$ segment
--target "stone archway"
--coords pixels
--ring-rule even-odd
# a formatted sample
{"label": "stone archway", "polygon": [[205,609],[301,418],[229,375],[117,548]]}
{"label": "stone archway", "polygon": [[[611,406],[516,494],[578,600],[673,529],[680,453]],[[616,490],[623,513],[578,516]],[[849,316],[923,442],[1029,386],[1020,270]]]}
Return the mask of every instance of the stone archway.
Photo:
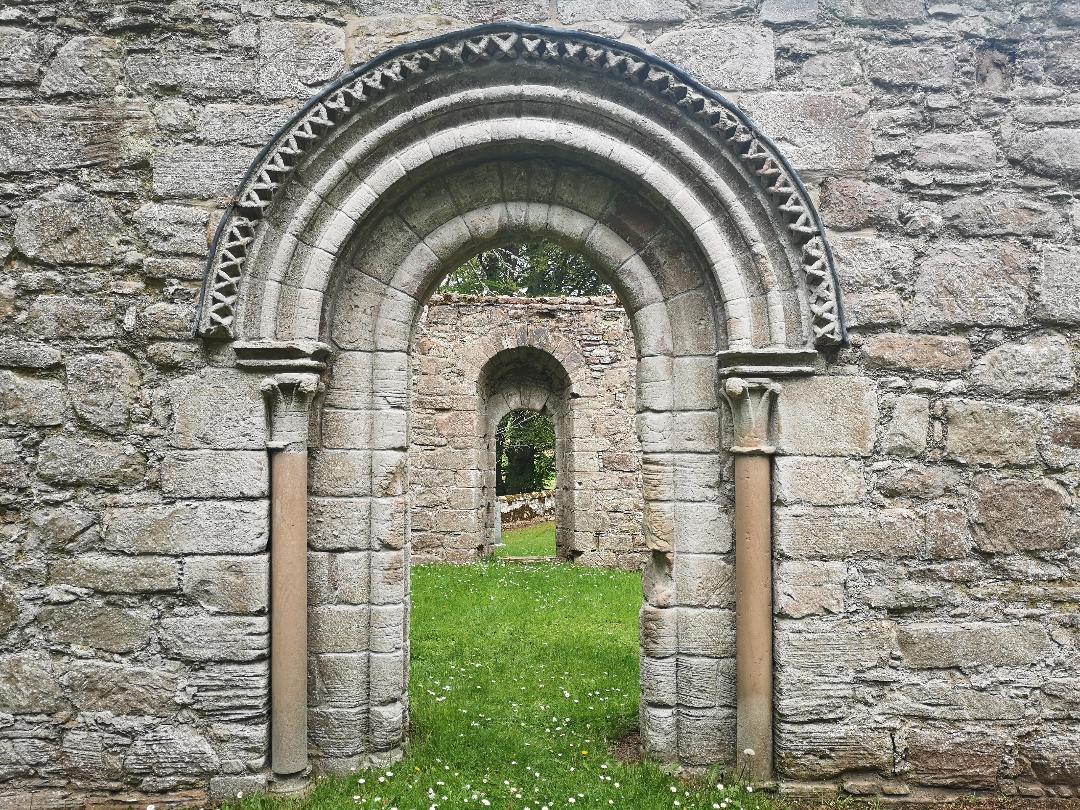
{"label": "stone archway", "polygon": [[[327,770],[396,757],[407,733],[409,511],[407,454],[410,342],[421,307],[444,274],[469,255],[510,237],[549,238],[587,255],[614,287],[631,318],[638,358],[638,426],[642,444],[646,536],[650,551],[642,616],[642,739],[649,755],[694,765],[733,761],[744,746],[758,750],[752,773],[764,779],[771,770],[771,678],[768,419],[778,376],[812,373],[820,350],[844,342],[843,318],[830,253],[810,198],[785,160],[737,109],[671,66],[629,46],[577,33],[497,23],[396,50],[357,70],[320,94],[262,151],[219,229],[209,267],[199,330],[207,340],[231,342],[238,366],[269,376],[274,480],[307,481],[308,498],[274,488],[272,637],[274,771],[285,775],[305,768],[309,750]],[[304,612],[303,531],[310,508],[312,533],[335,532],[325,566],[347,566],[367,584],[348,594],[331,593]],[[723,685],[735,657],[738,687],[734,705]],[[733,622],[738,599],[738,653],[721,628]],[[310,617],[309,651],[295,629]],[[735,550],[728,516],[735,499]],[[727,473],[730,452],[736,455],[734,483]],[[319,431],[308,428],[309,413],[317,413]],[[721,398],[733,412],[725,428]],[[308,658],[313,681],[304,692]]]}
{"label": "stone archway", "polygon": [[575,399],[580,396],[566,368],[551,354],[528,345],[502,350],[490,358],[481,369],[478,381],[480,428],[478,432],[481,466],[484,479],[481,496],[485,514],[483,536],[489,549],[496,540],[495,499],[495,470],[497,462],[495,432],[502,419],[512,411],[527,410],[546,415],[552,419],[555,428],[556,480],[555,508],[556,516],[556,555],[570,560],[574,546],[574,498],[575,494],[574,413]]}

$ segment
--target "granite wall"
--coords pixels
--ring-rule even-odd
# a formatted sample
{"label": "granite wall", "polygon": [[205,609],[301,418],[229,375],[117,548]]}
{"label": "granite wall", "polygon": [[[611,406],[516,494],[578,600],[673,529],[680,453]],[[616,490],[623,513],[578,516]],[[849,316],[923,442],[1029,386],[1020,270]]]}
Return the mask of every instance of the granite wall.
{"label": "granite wall", "polygon": [[[0,13],[0,804],[69,807],[83,795],[226,795],[264,783],[267,741],[267,472],[263,405],[257,385],[191,336],[209,237],[259,146],[320,86],[389,46],[481,21],[503,18],[579,27],[640,45],[682,66],[735,101],[778,143],[817,199],[838,260],[852,341],[819,376],[786,383],[780,400],[775,488],[777,771],[787,790],[841,786],[853,793],[932,798],[961,790],[1073,796],[1080,788],[1077,502],[1080,491],[1080,411],[1075,368],[1079,347],[1080,3],[982,0],[565,0],[519,3],[224,0],[12,1]],[[714,682],[708,697],[730,692],[732,595],[720,587],[699,594],[716,611],[686,631],[701,641],[702,654],[675,661],[683,686]],[[334,532],[314,527],[312,594],[345,593],[357,580],[324,553]],[[694,707],[703,697],[690,689],[670,698]],[[679,570],[689,591],[699,583],[688,564]]]}

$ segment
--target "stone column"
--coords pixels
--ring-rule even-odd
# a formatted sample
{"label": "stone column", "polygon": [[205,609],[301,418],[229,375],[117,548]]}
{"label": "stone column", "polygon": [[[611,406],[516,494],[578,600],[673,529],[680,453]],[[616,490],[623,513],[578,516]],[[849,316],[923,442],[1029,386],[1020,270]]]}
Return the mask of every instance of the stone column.
{"label": "stone column", "polygon": [[771,780],[773,768],[773,666],[771,510],[771,455],[776,451],[767,440],[771,409],[780,385],[765,379],[743,379],[732,377],[724,381],[722,391],[733,416],[735,495],[736,638],[736,754],[737,772],[751,781],[761,782]]}
{"label": "stone column", "polygon": [[319,376],[311,373],[281,373],[264,380],[262,390],[267,404],[269,419],[268,447],[271,453],[270,627],[271,675],[271,768],[277,778],[302,774],[308,768],[307,717],[307,459],[309,413],[312,401],[319,389]]}

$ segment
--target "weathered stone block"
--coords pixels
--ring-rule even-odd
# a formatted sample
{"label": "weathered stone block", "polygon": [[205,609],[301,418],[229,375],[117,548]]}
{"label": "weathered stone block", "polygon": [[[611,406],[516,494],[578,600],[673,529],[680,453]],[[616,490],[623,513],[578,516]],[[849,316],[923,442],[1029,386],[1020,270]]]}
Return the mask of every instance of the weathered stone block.
{"label": "weathered stone block", "polygon": [[59,49],[49,66],[41,85],[41,91],[47,95],[75,94],[89,96],[101,96],[113,94],[120,79],[121,71],[120,55],[121,49],[119,40],[106,37],[88,36],[76,36],[64,43]]}
{"label": "weathered stone block", "polygon": [[893,761],[893,745],[889,729],[876,722],[849,720],[840,722],[818,723],[778,723],[775,734],[775,749],[776,767],[790,779],[816,781],[837,777],[847,771],[890,773]]}
{"label": "weathered stone block", "polygon": [[30,305],[27,321],[28,332],[43,338],[80,338],[87,339],[111,337],[115,332],[115,313],[111,302],[101,302],[79,297],[63,295],[40,295]]}
{"label": "weathered stone block", "polygon": [[326,605],[309,608],[309,626],[308,630],[309,648],[314,653],[350,653],[367,651],[368,642],[368,629],[370,625],[370,608],[366,606],[336,605]]}
{"label": "weathered stone block", "polygon": [[155,194],[165,198],[183,198],[206,199],[227,197],[235,193],[240,181],[254,158],[257,150],[240,146],[178,146],[156,153],[153,162],[153,185]]}
{"label": "weathered stone block", "polygon": [[1035,307],[1035,316],[1040,320],[1069,325],[1080,325],[1080,248],[1048,246],[1043,253],[1041,266],[1038,272],[1036,284],[1037,296]]}
{"label": "weathered stone block", "polygon": [[210,501],[112,508],[106,510],[102,524],[102,542],[105,549],[130,554],[165,554],[178,555],[207,553],[252,554],[263,551],[267,546],[269,530],[269,511],[266,502],[243,502]]}
{"label": "weathered stone block", "polygon": [[980,789],[992,789],[997,787],[998,773],[1003,766],[1006,753],[1007,738],[1005,734],[984,729],[945,727],[926,725],[909,730],[904,737],[911,782],[926,785]]}
{"label": "weathered stone block", "polygon": [[881,449],[891,455],[910,457],[918,456],[926,449],[929,426],[929,402],[926,398],[916,395],[902,395],[895,400],[892,415],[882,436]]}
{"label": "weathered stone block", "polygon": [[63,355],[58,349],[44,344],[23,340],[12,340],[0,340],[0,367],[43,370],[52,368],[60,364]]}
{"label": "weathered stone block", "polygon": [[[313,549],[328,550],[365,550],[371,548],[369,517],[371,508],[371,500],[364,498],[310,498],[309,503],[308,528],[309,534],[309,546]],[[401,524],[405,523],[402,514]]]}
{"label": "weathered stone block", "polygon": [[941,90],[949,88],[953,83],[957,69],[956,61],[950,53],[935,47],[908,47],[891,45],[872,49],[868,63],[868,75],[872,82],[887,87],[915,87],[931,90]]}
{"label": "weathered stone block", "polygon": [[803,22],[807,23],[816,21],[818,6],[818,0],[765,0],[761,8],[759,17],[762,22],[767,24],[780,25]]}
{"label": "weathered stone block", "polygon": [[178,725],[158,725],[135,737],[124,759],[124,770],[132,774],[173,777],[177,775],[214,773],[221,763],[206,738],[188,726]]}
{"label": "weathered stone block", "polygon": [[340,28],[322,24],[274,21],[262,23],[259,27],[259,58],[258,87],[263,96],[270,99],[306,97],[316,88],[334,77],[344,66],[345,32]]}
{"label": "weathered stone block", "polygon": [[966,237],[1002,236],[1055,237],[1061,233],[1063,222],[1062,212],[1055,206],[1033,198],[1008,194],[994,194],[982,196],[963,196],[946,204],[942,209],[944,220]]}
{"label": "weathered stone block", "polygon": [[0,111],[0,173],[19,173],[65,169],[105,164],[119,164],[128,161],[139,148],[148,127],[146,111],[135,105],[128,108],[120,103],[83,108],[66,105],[37,105],[21,107],[8,106]]}
{"label": "weathered stone block", "polygon": [[845,22],[860,24],[873,24],[878,23],[891,24],[919,22],[925,18],[924,4],[918,0],[822,0],[823,9]]}
{"label": "weathered stone block", "polygon": [[800,455],[867,455],[873,450],[878,410],[876,387],[873,380],[863,377],[821,377],[787,380],[776,404],[776,441],[779,452]]}
{"label": "weathered stone block", "polygon": [[185,660],[199,662],[217,661],[230,662],[248,662],[261,660],[267,656],[269,647],[269,626],[267,617],[196,615],[162,619],[158,627],[162,646],[168,654]]}
{"label": "weathered stone block", "polygon": [[[657,55],[679,64],[706,85],[721,90],[750,90],[771,87],[774,82],[774,48],[772,31],[750,26],[729,26],[720,28],[686,29],[662,35],[651,43],[651,48]],[[674,11],[680,4],[664,6]]]}
{"label": "weathered stone block", "polygon": [[[862,169],[868,164],[872,153],[866,114],[868,107],[866,97],[847,92],[767,92],[740,98],[740,105],[763,131],[772,138],[790,162],[799,170],[830,172]],[[799,138],[791,137],[797,131]]]}
{"label": "weathered stone block", "polygon": [[683,0],[668,2],[657,0],[635,3],[628,0],[557,0],[556,5],[559,19],[562,23],[571,25],[585,21],[600,21],[604,20],[654,23],[683,21],[692,16],[689,7]]}
{"label": "weathered stone block", "polygon": [[31,377],[8,371],[0,371],[0,418],[5,424],[21,426],[42,427],[62,424],[64,420],[65,406],[64,386],[54,380]]}
{"label": "weathered stone block", "polygon": [[676,715],[676,724],[678,732],[678,749],[680,761],[691,764],[705,765],[713,763],[734,764],[729,760],[735,739],[735,714],[733,710],[721,708],[715,709],[697,709],[681,708]]}
{"label": "weathered stone block", "polygon": [[679,604],[694,607],[708,607],[729,606],[734,603],[734,570],[729,560],[720,555],[690,554],[678,554],[672,569]]}
{"label": "weathered stone block", "polygon": [[802,561],[784,561],[779,564],[776,584],[777,594],[777,613],[793,618],[803,618],[807,616],[842,613],[844,609],[844,590],[848,567],[842,562]]}
{"label": "weathered stone block", "polygon": [[948,422],[948,433],[946,441],[946,452],[952,458],[965,463],[999,465],[1031,463],[1037,459],[1037,441],[1042,422],[1040,415],[1031,409],[1009,405],[968,400],[947,400],[946,407]]}
{"label": "weathered stone block", "polygon": [[369,689],[369,655],[365,653],[324,653],[315,656],[312,674],[308,682],[309,700],[316,705],[337,708],[359,708],[367,705]]}
{"label": "weathered stone block", "polygon": [[51,713],[62,708],[65,702],[57,675],[51,658],[45,653],[34,651],[23,651],[0,658],[0,705],[6,706],[5,711],[14,714],[30,714]]}
{"label": "weathered stone block", "polygon": [[[893,224],[899,220],[900,198],[895,192],[882,186],[857,179],[829,177],[821,185],[820,211],[827,225],[843,230],[854,230],[874,225]],[[912,265],[913,253],[907,264]]]}
{"label": "weathered stone block", "polygon": [[145,204],[134,213],[133,221],[142,238],[153,251],[162,253],[205,256],[210,240],[210,212],[205,209],[180,205],[154,204]]}
{"label": "weathered stone block", "polygon": [[269,472],[266,451],[207,451],[177,451],[166,454],[161,466],[161,485],[163,495],[172,498],[238,498],[259,497],[267,495]]}
{"label": "weathered stone block", "polygon": [[921,622],[898,625],[897,638],[901,654],[910,666],[918,668],[939,668],[985,666],[1022,666],[1035,664],[1052,654],[1055,648],[1045,628],[1033,622],[1014,624],[983,622],[958,623],[952,622]]}
{"label": "weathered stone block", "polygon": [[776,501],[786,505],[798,503],[826,506],[858,503],[865,497],[866,487],[861,462],[849,459],[804,457],[776,457],[774,477]]}
{"label": "weathered stone block", "polygon": [[73,662],[63,678],[64,686],[76,707],[83,712],[110,712],[123,715],[156,715],[165,716],[173,714],[178,708],[176,699],[177,677],[174,673],[123,664],[117,664],[101,661],[85,660]]}
{"label": "weathered stone block", "polygon": [[1047,177],[1073,179],[1080,176],[1080,129],[1054,128],[1044,128],[1034,131],[1017,131],[1009,143],[1007,150],[1008,157],[1033,173]]}
{"label": "weathered stone block", "polygon": [[189,43],[176,48],[159,48],[151,52],[130,54],[125,63],[125,71],[132,86],[140,90],[178,90],[182,94],[194,99],[222,99],[246,96],[254,89],[256,82],[256,66],[254,60],[241,53],[229,53],[201,52]]}
{"label": "weathered stone block", "polygon": [[981,249],[958,245],[936,251],[919,265],[911,321],[916,327],[945,327],[969,325],[988,326],[1020,326],[1025,322],[1030,278],[1027,253],[1012,245]]}
{"label": "weathered stone block", "polygon": [[71,559],[60,559],[50,565],[49,576],[50,582],[95,590],[104,593],[146,593],[172,591],[179,589],[179,573],[177,561],[162,557],[134,557],[115,555],[84,555]]}
{"label": "weathered stone block", "polygon": [[268,609],[269,597],[269,562],[266,554],[245,556],[195,556],[184,559],[183,593],[209,611],[236,614],[255,614],[264,612]]}
{"label": "weathered stone block", "polygon": [[108,264],[118,256],[127,230],[110,203],[69,184],[62,184],[39,199],[28,202],[19,211],[15,229],[15,242],[19,250],[29,258],[53,264]]}
{"label": "weathered stone block", "polygon": [[191,707],[209,719],[233,722],[263,722],[268,718],[269,698],[269,664],[266,660],[254,663],[226,664],[210,664],[193,671],[182,680],[181,688],[191,693]]}
{"label": "weathered stone block", "polygon": [[130,357],[119,352],[108,352],[99,354],[81,354],[69,357],[66,363],[67,386],[75,412],[85,422],[108,433],[116,434],[124,432],[128,426],[130,413],[139,391],[139,371],[137,363]]}
{"label": "weathered stone block", "polygon": [[912,512],[901,509],[890,509],[818,508],[787,507],[776,510],[777,549],[785,556],[798,559],[803,558],[841,559],[858,556],[878,556],[897,557],[918,556],[922,550],[919,521]]}
{"label": "weathered stone block", "polygon": [[1072,540],[1077,530],[1071,508],[1071,498],[1059,485],[1047,480],[999,479],[984,476],[976,479],[974,490],[975,500],[974,532],[977,546],[984,552],[1007,553],[1065,548]]}
{"label": "weathered stone block", "polygon": [[261,377],[229,369],[216,369],[212,368],[176,379],[170,386],[174,417],[173,432],[173,446],[186,449],[208,447],[223,449],[255,449],[264,448],[268,439],[265,406],[260,389]]}
{"label": "weathered stone block", "polygon": [[926,335],[886,333],[868,337],[861,350],[868,366],[874,368],[940,373],[956,372],[967,368],[971,361],[970,344],[966,338]]}
{"label": "weathered stone block", "polygon": [[1043,726],[1033,734],[1024,738],[1020,743],[1020,754],[1027,763],[1033,776],[1044,783],[1076,786],[1080,785],[1080,745],[1071,727]]}
{"label": "weathered stone block", "polygon": [[679,607],[677,612],[679,648],[684,654],[726,657],[734,655],[735,645],[735,618],[733,610],[718,608],[703,608]]}
{"label": "weathered stone block", "polygon": [[0,84],[31,84],[37,81],[45,54],[40,35],[36,31],[5,27],[0,29]]}
{"label": "weathered stone block", "polygon": [[839,234],[831,240],[841,281],[845,290],[853,290],[887,288],[892,289],[903,288],[909,285],[914,275],[915,252],[911,245],[898,241],[853,234]]}
{"label": "weathered stone block", "polygon": [[152,629],[150,614],[144,610],[130,610],[87,601],[80,601],[61,605],[43,607],[38,617],[38,625],[45,636],[54,643],[83,647],[88,647],[115,653],[130,653],[145,646],[149,640]]}
{"label": "weathered stone block", "polygon": [[127,444],[61,435],[46,438],[38,451],[37,474],[41,480],[58,485],[73,485],[84,484],[102,488],[116,488],[133,485],[142,481],[146,473],[146,458],[144,454]]}
{"label": "weathered stone block", "polygon": [[986,353],[972,370],[972,380],[976,385],[997,393],[1009,393],[1064,392],[1072,389],[1074,384],[1074,366],[1071,347],[1067,339],[1059,335],[1040,335],[1025,341],[1003,344]]}
{"label": "weathered stone block", "polygon": [[924,465],[909,464],[890,468],[880,473],[877,482],[877,490],[887,497],[904,497],[935,498],[953,490],[959,485],[959,477],[952,468]]}
{"label": "weathered stone block", "polygon": [[282,105],[227,104],[209,104],[199,112],[195,133],[208,144],[239,144],[259,147],[268,142],[296,111],[291,106]]}

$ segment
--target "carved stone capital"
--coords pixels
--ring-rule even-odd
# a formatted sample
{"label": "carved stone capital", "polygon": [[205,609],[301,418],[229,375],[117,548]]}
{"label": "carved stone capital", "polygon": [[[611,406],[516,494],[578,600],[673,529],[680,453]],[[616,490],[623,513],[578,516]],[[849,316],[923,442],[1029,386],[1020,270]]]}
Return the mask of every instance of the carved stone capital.
{"label": "carved stone capital", "polygon": [[769,428],[772,405],[781,388],[780,384],[764,379],[744,379],[730,376],[721,383],[721,393],[728,403],[733,417],[734,445],[731,449],[732,453],[755,454],[771,454],[776,451],[769,441]]}
{"label": "carved stone capital", "polygon": [[306,449],[308,439],[310,407],[316,396],[323,388],[318,375],[310,373],[283,373],[264,379],[261,389],[267,407],[268,423],[267,447],[271,449],[300,451]]}

